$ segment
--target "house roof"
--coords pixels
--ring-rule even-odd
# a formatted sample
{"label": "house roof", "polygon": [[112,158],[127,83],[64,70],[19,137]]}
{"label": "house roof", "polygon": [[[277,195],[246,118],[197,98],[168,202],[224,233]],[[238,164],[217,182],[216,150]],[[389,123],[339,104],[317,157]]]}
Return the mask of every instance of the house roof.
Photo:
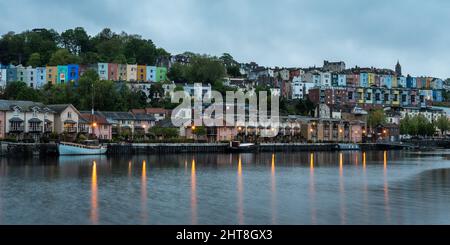
{"label": "house roof", "polygon": [[51,108],[50,107],[43,104],[44,103],[29,101],[8,100],[0,100],[0,111],[12,111],[15,106],[19,107],[19,110],[22,111],[28,112],[33,111],[33,108],[37,108],[37,110],[42,112],[45,111],[52,113],[56,112]]}
{"label": "house roof", "polygon": [[71,104],[56,104],[52,105],[48,105],[48,107],[58,113],[62,113],[67,107],[72,107],[79,115],[79,111]]}
{"label": "house roof", "polygon": [[94,115],[87,113],[83,113],[82,112],[81,117],[86,123],[90,123],[95,122],[98,124],[110,124],[107,119],[103,116],[94,114]]}
{"label": "house roof", "polygon": [[132,109],[131,112],[135,114],[167,114],[171,111],[163,108],[146,108],[144,109]]}
{"label": "house roof", "polygon": [[[95,111],[94,113],[99,116],[105,118],[108,123],[111,124],[118,120],[126,120],[151,121],[156,121],[155,117],[151,115],[143,114],[134,114],[131,112],[124,112],[104,111]],[[81,112],[84,114],[90,114],[90,112],[84,111]]]}

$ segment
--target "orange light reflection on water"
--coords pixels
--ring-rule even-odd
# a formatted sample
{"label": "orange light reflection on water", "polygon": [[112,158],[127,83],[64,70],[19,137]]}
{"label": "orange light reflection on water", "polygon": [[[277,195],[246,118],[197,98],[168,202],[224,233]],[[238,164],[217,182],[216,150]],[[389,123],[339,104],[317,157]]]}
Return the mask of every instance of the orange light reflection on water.
{"label": "orange light reflection on water", "polygon": [[194,225],[196,225],[198,221],[197,214],[197,203],[196,184],[196,164],[195,159],[193,159],[191,165],[191,223]]}
{"label": "orange light reflection on water", "polygon": [[91,211],[90,215],[91,223],[94,224],[98,224],[98,192],[97,173],[97,165],[95,161],[94,160],[92,165],[91,182]]}

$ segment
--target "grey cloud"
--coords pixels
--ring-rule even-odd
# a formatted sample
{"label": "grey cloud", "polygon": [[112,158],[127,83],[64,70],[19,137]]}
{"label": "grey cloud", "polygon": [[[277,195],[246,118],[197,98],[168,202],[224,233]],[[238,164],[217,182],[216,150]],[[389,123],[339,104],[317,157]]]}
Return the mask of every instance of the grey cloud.
{"label": "grey cloud", "polygon": [[151,1],[139,0],[135,1],[105,0],[92,1],[82,0],[72,2],[47,0],[41,1],[22,0],[12,1],[0,0],[0,8],[3,12],[0,27],[1,33],[41,27],[53,28],[59,31],[77,26],[84,26],[91,35],[108,26],[116,32],[124,31],[138,34],[151,39],[158,45],[173,53],[188,51],[218,55],[224,52],[229,52],[237,59],[244,62],[255,61],[261,65],[274,66],[305,66],[320,65],[323,59],[344,60],[348,66],[360,65],[393,68],[398,58],[402,62],[404,71],[413,75],[432,75],[445,78],[450,77],[450,45],[450,34],[446,28],[450,23],[450,1],[440,0],[429,1],[411,0],[384,1],[356,0],[327,1],[261,0],[177,0],[167,1],[159,0]]}

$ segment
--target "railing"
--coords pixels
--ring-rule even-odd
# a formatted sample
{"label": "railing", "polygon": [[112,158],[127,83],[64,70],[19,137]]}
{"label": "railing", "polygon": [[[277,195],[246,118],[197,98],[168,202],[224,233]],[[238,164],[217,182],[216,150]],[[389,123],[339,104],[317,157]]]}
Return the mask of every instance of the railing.
{"label": "railing", "polygon": [[78,128],[79,132],[84,133],[88,133],[89,129],[86,127],[80,127]]}
{"label": "railing", "polygon": [[24,130],[24,126],[11,126],[9,130],[9,131],[14,132],[23,132]]}
{"label": "railing", "polygon": [[64,132],[73,133],[77,132],[77,127],[65,127],[64,130]]}
{"label": "railing", "polygon": [[48,133],[46,132],[52,132],[53,130],[52,126],[44,126],[44,132]]}
{"label": "railing", "polygon": [[28,130],[30,131],[28,132],[42,132],[43,130],[43,126],[30,126]]}
{"label": "railing", "polygon": [[98,146],[89,146],[81,144],[66,142],[61,142],[58,144],[64,145],[76,147],[88,149],[100,149],[104,147],[100,145]]}

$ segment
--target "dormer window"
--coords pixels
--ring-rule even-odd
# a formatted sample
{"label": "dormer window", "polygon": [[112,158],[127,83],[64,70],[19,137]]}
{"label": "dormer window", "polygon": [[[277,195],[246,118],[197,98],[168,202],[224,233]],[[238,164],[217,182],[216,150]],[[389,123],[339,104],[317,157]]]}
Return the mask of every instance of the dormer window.
{"label": "dormer window", "polygon": [[12,110],[14,110],[14,116],[19,116],[19,109],[20,108],[16,107]]}

